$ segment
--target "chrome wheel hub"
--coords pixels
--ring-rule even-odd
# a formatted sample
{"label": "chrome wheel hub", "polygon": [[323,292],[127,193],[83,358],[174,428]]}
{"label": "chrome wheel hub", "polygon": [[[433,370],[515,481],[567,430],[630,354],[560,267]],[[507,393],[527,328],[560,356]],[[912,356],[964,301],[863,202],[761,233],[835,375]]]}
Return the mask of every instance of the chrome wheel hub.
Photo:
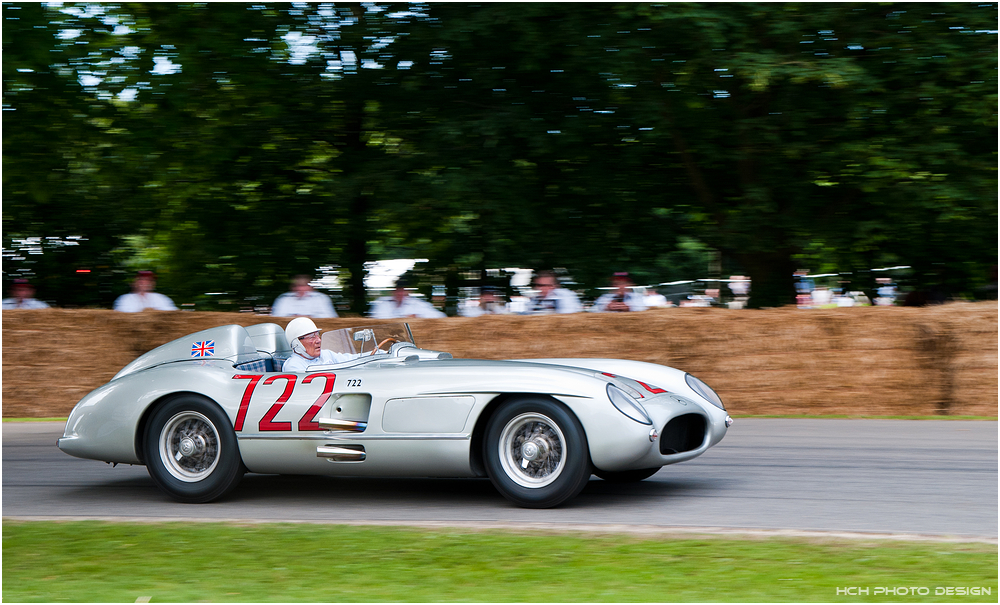
{"label": "chrome wheel hub", "polygon": [[547,454],[547,448],[544,442],[529,441],[522,446],[522,457],[523,461],[532,462],[545,457]]}
{"label": "chrome wheel hub", "polygon": [[189,457],[194,456],[205,451],[207,445],[204,436],[200,435],[196,435],[191,437],[186,437],[180,440],[178,449],[182,456],[183,457]]}
{"label": "chrome wheel hub", "polygon": [[501,465],[509,478],[522,487],[537,488],[544,487],[557,479],[565,466],[565,437],[556,423],[544,415],[535,413],[526,413],[511,419],[503,429],[498,445]]}
{"label": "chrome wheel hub", "polygon": [[202,414],[192,411],[184,411],[173,416],[164,426],[160,434],[158,451],[165,468],[174,478],[186,482],[194,482],[202,480],[210,475],[219,462],[219,436],[212,422]]}

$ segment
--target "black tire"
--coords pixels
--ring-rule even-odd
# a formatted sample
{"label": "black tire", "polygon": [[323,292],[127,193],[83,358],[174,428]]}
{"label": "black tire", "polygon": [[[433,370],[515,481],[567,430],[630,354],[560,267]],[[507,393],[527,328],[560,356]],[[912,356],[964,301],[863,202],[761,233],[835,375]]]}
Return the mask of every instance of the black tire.
{"label": "black tire", "polygon": [[653,468],[612,472],[594,469],[593,474],[607,482],[614,483],[632,483],[641,481],[653,475],[663,467],[655,467]]}
{"label": "black tire", "polygon": [[484,444],[484,458],[488,475],[492,483],[503,496],[519,506],[530,508],[547,508],[556,506],[578,494],[588,482],[591,472],[588,444],[584,431],[576,416],[562,404],[548,399],[533,397],[526,397],[511,400],[503,404],[490,419],[486,429]]}
{"label": "black tire", "polygon": [[158,487],[174,499],[187,503],[203,503],[215,500],[225,495],[239,483],[245,471],[238,449],[235,433],[228,418],[218,405],[206,398],[195,395],[183,395],[163,403],[151,416],[144,436],[143,448],[147,470]]}

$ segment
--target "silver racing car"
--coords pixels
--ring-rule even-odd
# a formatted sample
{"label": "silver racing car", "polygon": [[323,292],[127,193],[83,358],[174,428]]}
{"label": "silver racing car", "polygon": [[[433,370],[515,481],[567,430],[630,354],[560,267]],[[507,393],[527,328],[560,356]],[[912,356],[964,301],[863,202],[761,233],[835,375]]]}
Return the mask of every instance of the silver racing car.
{"label": "silver racing car", "polygon": [[208,502],[233,490],[245,472],[331,476],[488,477],[501,494],[521,507],[551,508],[580,493],[593,473],[606,481],[629,482],[648,478],[662,466],[696,458],[723,438],[732,421],[718,395],[702,381],[680,370],[649,363],[610,359],[543,359],[496,361],[452,358],[451,354],[418,348],[406,323],[339,329],[322,334],[321,347],[339,360],[297,372],[282,372],[284,360],[294,355],[286,332],[278,324],[227,325],[198,332],[160,346],[129,363],[110,382],[85,396],[73,409],[58,447],[72,456],[109,462],[145,465],[154,482],[168,495],[182,502]]}

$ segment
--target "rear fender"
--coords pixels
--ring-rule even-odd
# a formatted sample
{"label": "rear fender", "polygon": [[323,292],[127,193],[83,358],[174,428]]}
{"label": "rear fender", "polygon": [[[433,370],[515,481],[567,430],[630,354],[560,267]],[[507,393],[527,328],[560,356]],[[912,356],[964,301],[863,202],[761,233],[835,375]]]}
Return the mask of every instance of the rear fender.
{"label": "rear fender", "polygon": [[[236,405],[228,407],[219,402],[234,400],[234,390],[242,388],[231,381],[232,365],[224,361],[171,363],[124,376],[92,391],[75,406],[68,419],[60,446],[65,452],[78,457],[119,463],[142,464],[141,445],[146,423],[153,409],[167,399],[182,393],[198,394],[218,403],[232,421],[240,398],[235,395]],[[185,385],[187,389],[178,389],[178,385]]]}
{"label": "rear fender", "polygon": [[[143,455],[144,449],[143,445],[145,438],[148,424],[150,419],[159,407],[178,397],[189,395],[200,395],[200,393],[189,391],[178,391],[164,396],[154,401],[146,407],[138,422],[135,433],[135,441],[134,445],[136,456],[139,460],[139,464],[146,464]],[[213,401],[217,406],[217,402]]]}

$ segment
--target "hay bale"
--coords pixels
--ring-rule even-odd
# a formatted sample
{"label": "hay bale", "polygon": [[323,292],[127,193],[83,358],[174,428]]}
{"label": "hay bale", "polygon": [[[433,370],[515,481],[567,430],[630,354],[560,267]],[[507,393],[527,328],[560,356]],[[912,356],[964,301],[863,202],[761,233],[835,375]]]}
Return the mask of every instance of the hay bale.
{"label": "hay bale", "polygon": [[[813,310],[786,308],[757,311],[747,310],[674,308],[627,314],[583,314],[552,316],[499,316],[408,320],[419,346],[449,352],[459,358],[500,359],[554,357],[606,357],[638,360],[678,367],[703,379],[719,392],[733,416],[756,414],[943,415],[998,415],[997,302],[951,304],[927,308],[877,307]],[[288,323],[286,319],[235,313],[151,312],[124,314],[106,310],[51,310],[3,312],[3,417],[65,417],[80,398],[109,379],[136,356],[186,334],[224,324]],[[316,319],[323,330],[390,322],[360,318]]]}

